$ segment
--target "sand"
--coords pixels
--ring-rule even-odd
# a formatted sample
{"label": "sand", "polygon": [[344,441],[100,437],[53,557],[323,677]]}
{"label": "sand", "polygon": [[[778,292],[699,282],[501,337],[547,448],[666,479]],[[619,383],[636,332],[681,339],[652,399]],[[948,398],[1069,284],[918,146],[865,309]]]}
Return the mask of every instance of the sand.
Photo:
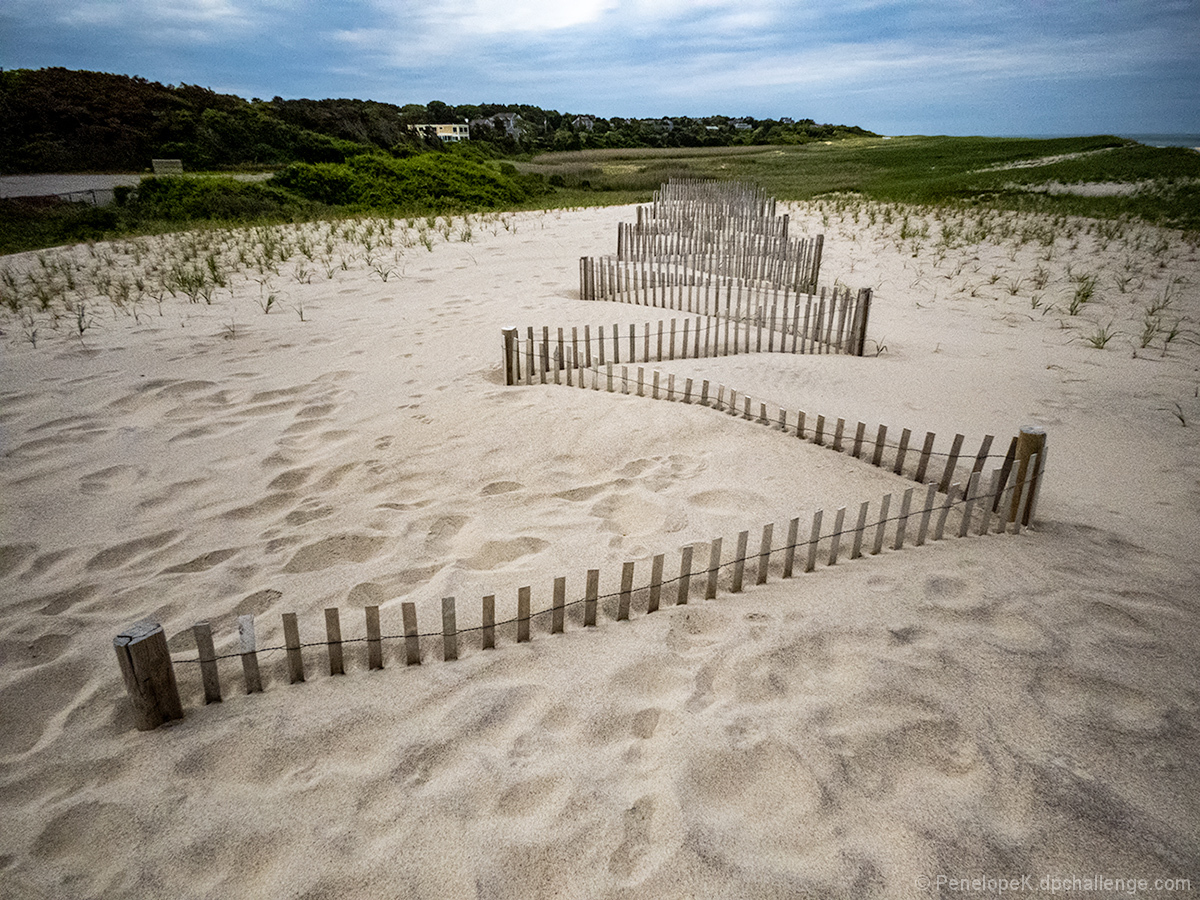
{"label": "sand", "polygon": [[[1194,428],[1200,421],[1200,252],[1175,232],[983,213],[989,232],[950,238],[932,214],[841,201],[791,208],[793,233],[826,234],[823,279],[875,290],[866,357],[756,355],[663,364],[663,372],[721,381],[778,406],[951,434],[1010,436],[1027,423],[1045,427],[1052,451],[1035,527],[1021,534],[944,540],[729,591],[646,615],[643,591],[626,623],[605,600],[595,630],[571,607],[563,636],[537,618],[528,645],[501,627],[495,652],[462,634],[459,661],[441,662],[440,641],[424,639],[422,666],[403,666],[403,641],[386,642],[384,671],[367,671],[364,644],[347,644],[347,675],[328,678],[322,649],[306,649],[307,682],[289,686],[283,652],[261,655],[266,692],[245,696],[237,658],[220,662],[225,701],[205,707],[197,666],[177,665],[186,719],[150,733],[135,730],[110,642],[122,628],[146,616],[162,622],[177,658],[195,658],[192,623],[211,621],[220,653],[236,650],[237,615],[256,614],[261,646],[282,644],[281,612],[297,612],[302,640],[321,640],[324,607],[340,607],[345,636],[363,636],[362,607],[380,604],[386,634],[400,633],[400,603],[415,602],[423,632],[439,630],[441,597],[458,597],[459,627],[478,625],[480,597],[495,593],[498,619],[515,615],[517,588],[531,584],[535,611],[549,607],[553,578],[567,576],[569,600],[582,596],[586,569],[600,569],[602,594],[617,590],[622,562],[666,553],[669,575],[682,547],[774,523],[872,500],[911,481],[711,409],[555,386],[503,386],[501,328],[647,322],[656,312],[578,300],[578,257],[610,253],[630,208],[511,214],[431,231],[398,225],[383,239],[333,240],[307,259],[293,228],[291,258],[261,275],[251,261],[206,303],[173,296],[91,300],[77,313],[4,314],[0,371],[0,597],[0,894],[6,897],[931,897],[964,891],[957,878],[1004,879],[1129,878],[1200,881],[1200,611],[1200,467]],[[184,242],[172,237],[42,254],[91,272],[171,265]],[[1093,298],[1069,315],[1080,273],[1097,275]],[[0,262],[11,273],[45,270],[35,253]]]}

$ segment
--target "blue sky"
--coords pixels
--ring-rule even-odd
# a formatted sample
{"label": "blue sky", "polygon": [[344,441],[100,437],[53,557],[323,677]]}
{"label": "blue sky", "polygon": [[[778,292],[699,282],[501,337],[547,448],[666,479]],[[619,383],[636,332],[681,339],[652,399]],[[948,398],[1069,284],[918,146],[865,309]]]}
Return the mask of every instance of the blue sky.
{"label": "blue sky", "polygon": [[168,84],[191,83],[246,97],[353,97],[400,103],[527,103],[561,111],[609,116],[709,115],[787,116],[860,126],[885,134],[1055,134],[1200,132],[1200,0],[963,0],[959,2],[856,0],[336,0],[5,0],[0,8],[0,65],[10,69],[56,66],[138,75]]}

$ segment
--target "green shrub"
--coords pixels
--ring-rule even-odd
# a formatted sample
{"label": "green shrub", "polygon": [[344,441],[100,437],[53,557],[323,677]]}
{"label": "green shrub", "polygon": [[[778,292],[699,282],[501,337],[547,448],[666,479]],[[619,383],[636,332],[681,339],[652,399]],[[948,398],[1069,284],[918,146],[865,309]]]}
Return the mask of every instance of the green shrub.
{"label": "green shrub", "polygon": [[312,201],[361,209],[442,210],[493,208],[517,204],[548,190],[541,176],[520,176],[510,164],[501,164],[498,170],[461,154],[427,153],[403,159],[376,154],[355,156],[343,164],[291,164],[271,179],[271,184]]}
{"label": "green shrub", "polygon": [[227,177],[175,177],[165,178],[144,178],[137,189],[136,200],[127,201],[126,206],[133,214],[142,219],[162,219],[174,221],[190,221],[207,219],[243,221],[256,219],[287,217],[308,212],[311,206],[292,193],[277,186],[260,182],[246,182]]}

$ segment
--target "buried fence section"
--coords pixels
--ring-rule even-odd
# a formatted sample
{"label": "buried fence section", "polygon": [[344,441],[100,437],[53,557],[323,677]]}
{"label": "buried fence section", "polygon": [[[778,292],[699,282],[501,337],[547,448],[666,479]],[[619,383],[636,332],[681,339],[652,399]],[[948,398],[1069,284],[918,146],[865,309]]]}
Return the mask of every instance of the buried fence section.
{"label": "buried fence section", "polygon": [[[210,623],[201,621],[192,628],[197,650],[196,659],[172,661],[161,625],[141,621],[122,632],[113,642],[139,730],[149,730],[184,715],[173,666],[197,662],[205,703],[220,701],[219,660],[241,658],[248,693],[262,690],[256,654],[285,649],[289,683],[304,682],[303,650],[307,647],[325,647],[331,675],[345,674],[344,644],[366,642],[368,671],[382,667],[381,641],[403,640],[406,665],[421,664],[420,639],[441,637],[444,662],[460,658],[462,634],[480,631],[480,652],[495,649],[495,625],[517,624],[516,642],[528,642],[531,618],[549,614],[551,635],[564,631],[564,609],[581,604],[584,629],[597,626],[601,607],[615,622],[630,619],[633,595],[647,594],[646,615],[659,610],[664,588],[674,585],[675,606],[688,604],[692,577],[705,576],[705,600],[717,598],[721,570],[729,571],[728,594],[743,592],[745,563],[749,557],[749,529],[738,533],[735,557],[723,561],[721,536],[710,541],[707,567],[694,572],[695,543],[679,548],[679,576],[664,580],[665,553],[652,557],[649,583],[635,588],[636,561],[627,561],[621,566],[619,591],[601,594],[601,569],[587,569],[583,598],[567,600],[565,577],[555,578],[551,609],[531,613],[529,586],[518,589],[516,617],[497,624],[494,595],[483,596],[482,625],[459,630],[453,597],[441,598],[441,632],[420,633],[415,602],[401,602],[402,634],[381,635],[379,606],[365,607],[365,637],[345,636],[337,608],[324,609],[325,640],[302,644],[297,614],[282,613],[283,647],[256,647],[253,616],[238,617],[237,652],[216,654]],[[960,518],[958,537],[1008,532],[1018,534],[1033,520],[1047,453],[1044,431],[1026,428],[1032,436],[1021,443],[1009,469],[1012,477],[1002,478],[1003,466],[990,472],[972,471],[965,491],[954,481],[939,502],[936,480],[926,484],[923,499],[914,507],[915,486],[905,489],[898,515],[891,514],[891,493],[883,496],[876,511],[873,554],[883,553],[886,535],[890,552],[903,551],[913,516],[920,516],[914,547],[944,539],[948,517],[956,510]],[[815,510],[807,539],[799,539],[799,517],[790,520],[784,547],[773,547],[774,523],[763,525],[754,583],[765,584],[772,555],[782,550],[782,578],[793,578],[796,550],[805,548],[804,573],[818,571],[821,560],[830,568],[840,560],[842,545],[852,540],[850,560],[862,559],[862,544],[872,519],[869,500],[861,504],[854,524],[848,524],[847,507],[838,507],[831,530],[823,531],[824,510]]]}

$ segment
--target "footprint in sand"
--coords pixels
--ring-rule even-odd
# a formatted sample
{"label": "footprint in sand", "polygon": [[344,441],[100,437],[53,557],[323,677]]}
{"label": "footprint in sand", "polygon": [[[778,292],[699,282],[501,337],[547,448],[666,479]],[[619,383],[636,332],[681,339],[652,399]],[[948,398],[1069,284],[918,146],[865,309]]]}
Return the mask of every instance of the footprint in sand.
{"label": "footprint in sand", "polygon": [[94,555],[84,566],[89,570],[109,570],[118,568],[140,557],[150,554],[174,541],[180,535],[179,531],[172,530],[122,543],[105,549]]}
{"label": "footprint in sand", "polygon": [[529,555],[538,553],[550,546],[549,542],[536,537],[526,536],[504,540],[486,541],[474,555],[462,562],[465,566],[474,570],[488,570],[495,569]]}
{"label": "footprint in sand", "polygon": [[518,482],[512,481],[497,481],[486,485],[480,490],[480,494],[486,496],[490,496],[514,491],[522,489],[524,485]]}
{"label": "footprint in sand", "polygon": [[330,537],[305,546],[298,550],[284,567],[284,571],[290,573],[299,573],[323,570],[338,565],[349,563],[363,563],[379,553],[387,543],[387,538],[365,535],[343,534]]}

